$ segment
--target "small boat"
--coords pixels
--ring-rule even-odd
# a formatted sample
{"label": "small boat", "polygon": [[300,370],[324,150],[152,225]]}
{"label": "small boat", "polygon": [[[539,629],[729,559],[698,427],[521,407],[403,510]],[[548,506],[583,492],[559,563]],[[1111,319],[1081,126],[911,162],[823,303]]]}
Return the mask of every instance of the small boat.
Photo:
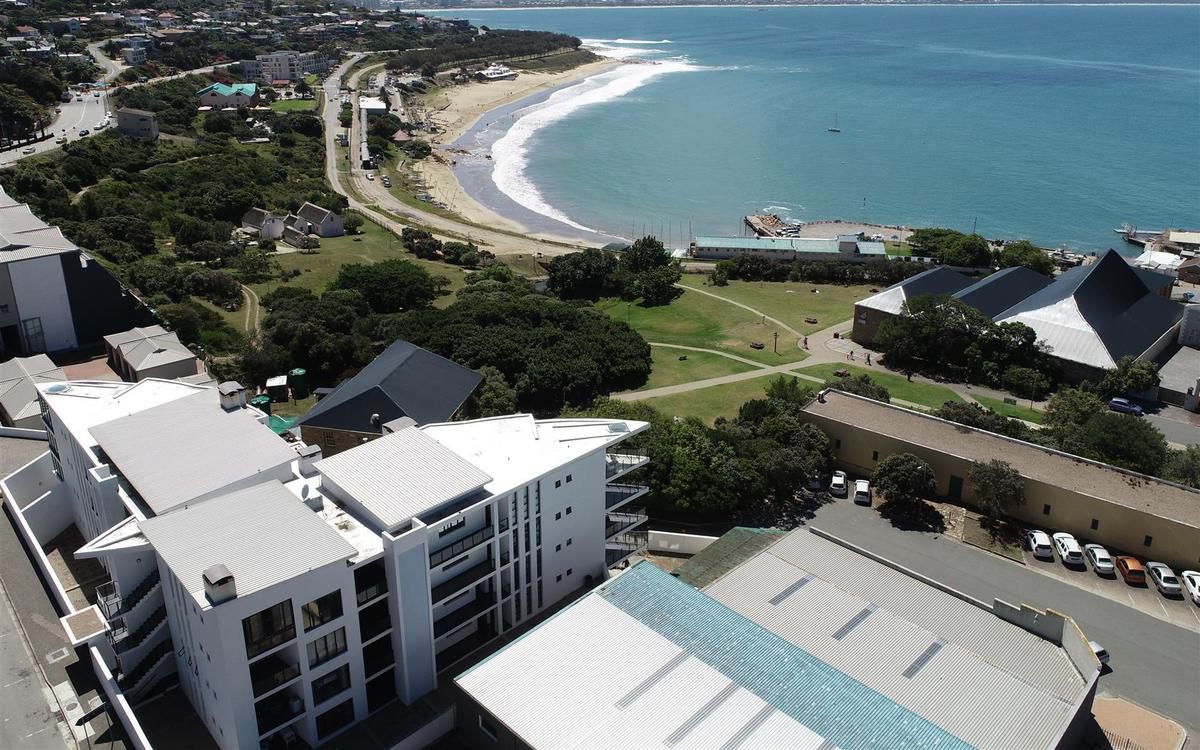
{"label": "small boat", "polygon": [[838,118],[835,112],[835,122],[833,127],[827,128],[827,131],[833,133],[838,133],[842,132],[838,124]]}

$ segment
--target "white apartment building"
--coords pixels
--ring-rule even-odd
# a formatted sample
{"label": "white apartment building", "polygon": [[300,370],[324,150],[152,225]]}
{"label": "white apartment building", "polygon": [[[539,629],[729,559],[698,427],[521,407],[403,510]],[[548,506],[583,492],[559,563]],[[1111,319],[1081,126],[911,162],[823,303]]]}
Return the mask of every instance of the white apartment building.
{"label": "white apartment building", "polygon": [[74,522],[87,542],[74,555],[99,559],[113,580],[100,588],[99,606],[66,613],[64,620],[94,608],[106,629],[87,638],[135,707],[176,681],[219,747],[240,748],[297,738],[314,747],[397,699],[409,705],[439,685],[438,674],[484,644],[542,612],[582,586],[603,581],[609,568],[645,546],[644,513],[628,509],[647,489],[620,480],[648,460],[617,445],[648,427],[643,422],[585,419],[540,420],[524,415],[416,427],[403,418],[387,427],[385,436],[322,460],[319,448],[287,443],[270,432],[236,384],[222,384],[220,391],[151,378],[135,384],[74,383],[40,386],[51,451],[3,481],[3,490],[32,549]]}
{"label": "white apartment building", "polygon": [[257,78],[267,83],[280,80],[295,82],[311,73],[320,72],[329,68],[330,61],[318,52],[300,52],[292,50],[285,50],[255,56],[255,60],[245,60],[240,62],[243,76],[247,78]]}

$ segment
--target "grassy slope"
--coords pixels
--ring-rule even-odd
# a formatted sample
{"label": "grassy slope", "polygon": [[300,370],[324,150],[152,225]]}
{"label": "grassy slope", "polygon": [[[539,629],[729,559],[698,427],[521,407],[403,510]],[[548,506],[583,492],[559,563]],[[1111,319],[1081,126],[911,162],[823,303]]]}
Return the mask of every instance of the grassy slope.
{"label": "grassy slope", "polygon": [[[704,290],[749,306],[779,320],[806,335],[852,318],[854,302],[871,295],[870,286],[862,285],[846,286],[797,282],[752,282],[735,280],[723,287],[704,286],[706,276],[687,273],[682,280],[683,285]],[[817,318],[818,323],[812,324],[804,322],[807,317]]]}
{"label": "grassy slope", "polygon": [[983,406],[1006,417],[1015,418],[1038,424],[1042,423],[1044,416],[1042,412],[1020,405],[1007,404],[1003,400],[982,396],[971,396]]}
{"label": "grassy slope", "polygon": [[[649,380],[640,390],[646,390],[743,372],[753,369],[752,366],[719,355],[658,347],[652,347],[652,370]],[[680,356],[686,356],[686,360],[680,361]]]}
{"label": "grassy slope", "polygon": [[278,100],[270,104],[271,109],[282,112],[308,112],[315,109],[316,103],[316,99],[289,99],[287,100]]}
{"label": "grassy slope", "polygon": [[709,424],[713,423],[718,416],[730,418],[736,415],[741,405],[749,400],[765,397],[765,391],[768,384],[779,375],[766,375],[761,377],[715,386],[673,395],[647,399],[647,403],[668,414],[679,416],[694,416]]}
{"label": "grassy slope", "polygon": [[932,408],[937,408],[947,401],[963,401],[961,397],[953,391],[942,386],[915,381],[908,381],[904,376],[896,375],[879,368],[869,368],[837,363],[826,363],[798,369],[797,372],[826,379],[832,378],[835,371],[843,369],[849,370],[854,375],[867,374],[871,379],[887,388],[892,398],[911,402]]}

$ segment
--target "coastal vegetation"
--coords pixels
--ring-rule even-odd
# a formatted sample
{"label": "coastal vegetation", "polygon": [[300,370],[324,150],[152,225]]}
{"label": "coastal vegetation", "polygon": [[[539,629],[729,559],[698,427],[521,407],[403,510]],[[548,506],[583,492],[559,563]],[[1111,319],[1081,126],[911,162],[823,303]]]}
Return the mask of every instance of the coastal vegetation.
{"label": "coastal vegetation", "polygon": [[513,30],[489,30],[481,36],[468,27],[442,39],[441,43],[428,49],[414,49],[403,52],[387,62],[387,67],[394,70],[415,71],[431,74],[442,68],[457,66],[470,62],[482,62],[487,60],[539,56],[562,50],[576,50],[581,46],[581,40],[572,36],[550,32]]}
{"label": "coastal vegetation", "polygon": [[943,228],[924,228],[914,230],[908,240],[912,254],[933,258],[946,265],[978,268],[1007,267],[1022,266],[1049,276],[1054,270],[1056,265],[1043,249],[1025,240],[1010,242],[995,250],[982,236],[975,234],[967,235],[955,230]]}
{"label": "coastal vegetation", "polygon": [[874,286],[888,286],[928,269],[921,264],[883,259],[874,259],[861,263],[849,263],[838,261],[807,261],[777,262],[758,256],[747,255],[719,261],[709,276],[710,282],[718,286],[724,286],[731,280],[737,279],[754,282],[763,281],[785,281],[814,283],[867,284]]}
{"label": "coastal vegetation", "polygon": [[795,372],[828,381],[837,378],[836,371],[846,371],[856,378],[866,377],[886,390],[890,398],[936,410],[947,402],[962,402],[961,397],[951,389],[935,384],[918,381],[910,381],[903,377],[879,368],[866,368],[853,365],[836,363],[824,363],[801,368]]}

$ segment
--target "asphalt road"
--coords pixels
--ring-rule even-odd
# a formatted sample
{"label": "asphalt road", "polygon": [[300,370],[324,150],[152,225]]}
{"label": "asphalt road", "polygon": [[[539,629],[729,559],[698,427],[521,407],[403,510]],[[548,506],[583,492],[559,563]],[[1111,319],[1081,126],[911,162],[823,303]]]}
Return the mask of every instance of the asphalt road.
{"label": "asphalt road", "polygon": [[[0,701],[4,706],[4,718],[0,725],[0,747],[13,750],[56,749],[68,747],[57,729],[57,720],[50,708],[44,692],[44,685],[18,630],[5,593],[0,602],[0,678]],[[7,519],[0,519],[0,523],[7,523]]]}
{"label": "asphalt road", "polygon": [[[101,93],[101,97],[94,97],[89,93],[81,97],[82,101],[74,100],[57,105],[61,110],[61,114],[56,115],[52,124],[46,131],[54,136],[31,145],[37,155],[60,147],[54,140],[65,134],[72,141],[80,139],[78,132],[81,127],[95,133],[94,125],[104,118],[109,101],[106,93]],[[0,152],[0,166],[5,166],[32,155],[23,153],[25,147]]]}
{"label": "asphalt road", "polygon": [[1100,694],[1127,699],[1178,721],[1193,737],[1200,736],[1200,635],[989,553],[934,534],[897,530],[873,511],[841,499],[820,509],[810,524],[986,602],[998,598],[1013,604],[1023,603],[1040,608],[1050,608],[1072,616],[1089,639],[1098,641],[1110,652],[1110,671],[1101,677]]}
{"label": "asphalt road", "polygon": [[[1148,414],[1145,418],[1161,431],[1169,442],[1181,445],[1200,445],[1200,427],[1196,426],[1185,421],[1187,412],[1175,407],[1170,407],[1161,414]],[[1180,418],[1173,418],[1177,415],[1181,415]]]}

